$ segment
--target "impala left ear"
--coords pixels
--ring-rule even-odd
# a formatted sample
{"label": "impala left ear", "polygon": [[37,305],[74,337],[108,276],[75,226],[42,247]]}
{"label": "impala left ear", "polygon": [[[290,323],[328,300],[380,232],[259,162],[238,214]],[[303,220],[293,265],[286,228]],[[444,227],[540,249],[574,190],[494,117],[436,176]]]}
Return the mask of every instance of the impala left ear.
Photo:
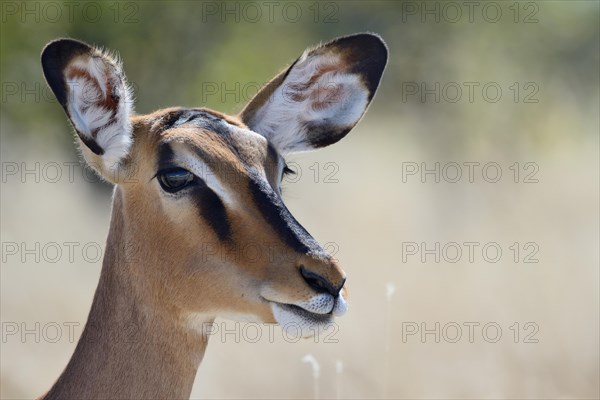
{"label": "impala left ear", "polygon": [[87,163],[106,179],[116,183],[120,166],[129,153],[133,139],[130,118],[133,112],[132,96],[120,63],[117,59],[85,43],[71,39],[59,39],[48,44],[42,52],[41,60],[45,78],[75,129],[83,155]]}
{"label": "impala left ear", "polygon": [[330,145],[342,139],[357,123],[365,112],[377,89],[387,61],[388,53],[386,45],[378,35],[364,33],[339,38],[313,49],[309,49],[289,67],[267,84],[245,107],[240,114],[241,119],[254,131],[263,135],[283,154],[292,152],[309,150]]}

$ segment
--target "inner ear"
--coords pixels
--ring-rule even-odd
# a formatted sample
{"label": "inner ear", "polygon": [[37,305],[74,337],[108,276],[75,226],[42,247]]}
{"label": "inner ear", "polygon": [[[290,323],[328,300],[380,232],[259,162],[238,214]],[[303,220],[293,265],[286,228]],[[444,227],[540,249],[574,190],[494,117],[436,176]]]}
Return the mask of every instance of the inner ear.
{"label": "inner ear", "polygon": [[250,128],[266,137],[283,154],[290,152],[308,150],[329,145],[340,140],[355,126],[366,110],[376,91],[387,61],[387,48],[379,36],[371,34],[360,34],[340,38],[313,49],[309,49],[286,70],[276,77],[251,100],[241,113],[241,118]]}
{"label": "inner ear", "polygon": [[116,57],[79,41],[68,39],[60,39],[50,43],[44,48],[41,58],[44,74],[48,83],[72,124],[80,140],[82,152],[87,162],[103,176],[109,180],[114,181],[110,172],[118,169],[120,164],[128,154],[132,141],[132,127],[129,119],[132,114],[132,97],[119,61]]}

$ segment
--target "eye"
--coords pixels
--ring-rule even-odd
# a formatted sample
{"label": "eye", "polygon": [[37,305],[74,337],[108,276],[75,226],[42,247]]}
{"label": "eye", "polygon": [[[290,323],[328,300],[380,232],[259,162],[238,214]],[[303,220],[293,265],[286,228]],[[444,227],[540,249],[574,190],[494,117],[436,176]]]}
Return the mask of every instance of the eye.
{"label": "eye", "polygon": [[163,190],[170,193],[174,193],[179,191],[192,184],[195,180],[195,176],[190,172],[184,169],[180,168],[171,169],[160,171],[157,175],[158,180]]}

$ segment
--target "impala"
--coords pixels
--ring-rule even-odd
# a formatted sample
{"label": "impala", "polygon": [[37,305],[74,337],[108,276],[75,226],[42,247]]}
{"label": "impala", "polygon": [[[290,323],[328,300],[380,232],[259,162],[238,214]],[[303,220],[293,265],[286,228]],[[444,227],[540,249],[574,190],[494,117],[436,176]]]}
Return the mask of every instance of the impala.
{"label": "impala", "polygon": [[[83,158],[100,176],[114,185],[110,226],[100,278],[89,316],[72,358],[52,388],[45,394],[44,399],[189,398],[194,379],[209,338],[202,326],[219,316],[298,326],[303,336],[311,335],[347,311],[346,275],[337,263],[292,216],[282,201],[280,187],[283,175],[289,172],[284,157],[290,153],[323,147],[341,140],[362,117],[374,95],[387,61],[387,47],[376,34],[358,34],[337,39],[304,52],[296,61],[267,84],[235,117],[202,108],[166,108],[147,115],[134,115],[131,95],[120,62],[108,53],[73,39],[59,39],[45,46],[41,58],[45,78],[74,128]],[[259,247],[258,257],[238,250],[248,244]],[[168,80],[168,72],[159,77]]]}

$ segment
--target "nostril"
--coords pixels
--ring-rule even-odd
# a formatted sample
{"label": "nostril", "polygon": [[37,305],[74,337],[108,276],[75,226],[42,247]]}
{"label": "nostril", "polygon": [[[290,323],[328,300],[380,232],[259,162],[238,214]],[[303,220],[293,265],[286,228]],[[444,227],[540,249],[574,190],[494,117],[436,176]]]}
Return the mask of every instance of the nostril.
{"label": "nostril", "polygon": [[340,291],[343,286],[344,282],[338,287],[340,288],[335,288],[332,283],[325,278],[313,272],[308,270],[301,264],[300,271],[302,276],[307,284],[314,290],[319,293],[328,293],[335,297],[337,297]]}

